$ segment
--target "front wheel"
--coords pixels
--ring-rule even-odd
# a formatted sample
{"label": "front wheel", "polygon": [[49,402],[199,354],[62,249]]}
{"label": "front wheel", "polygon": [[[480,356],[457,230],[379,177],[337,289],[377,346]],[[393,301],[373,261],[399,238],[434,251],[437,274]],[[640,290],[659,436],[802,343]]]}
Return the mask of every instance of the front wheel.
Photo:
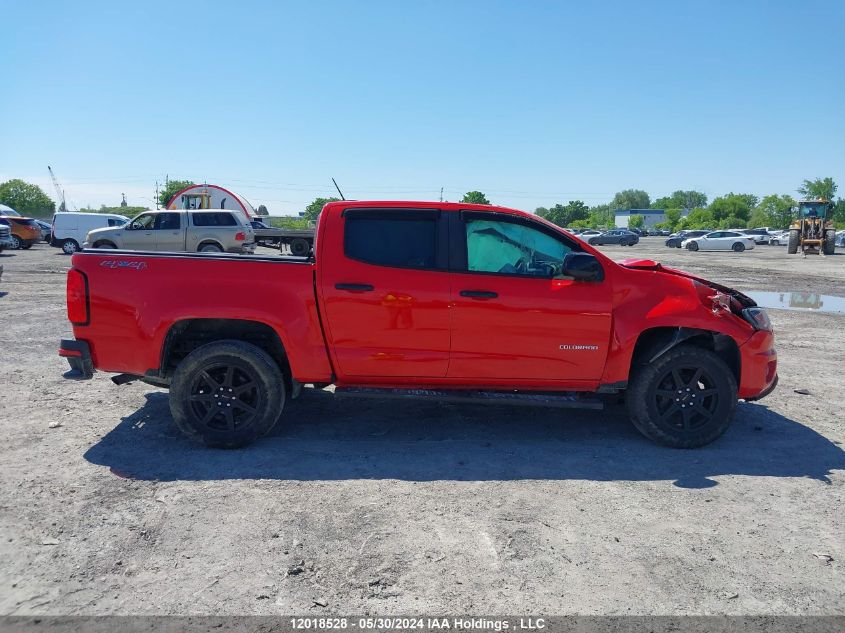
{"label": "front wheel", "polygon": [[286,397],[284,379],[278,364],[267,352],[251,344],[234,340],[224,340],[204,345],[194,350],[180,362],[173,375],[170,388],[170,409],[177,427],[191,439],[215,448],[236,448],[250,443],[272,430],[284,406]]}
{"label": "front wheel", "polygon": [[680,345],[651,362],[636,369],[626,393],[626,404],[632,423],[644,435],[657,443],[676,448],[694,448],[708,444],[723,435],[731,423],[737,400],[737,385],[732,371],[720,357],[710,350],[690,345]]}
{"label": "front wheel", "polygon": [[826,231],[825,234],[822,247],[824,255],[833,255],[835,252],[835,231]]}
{"label": "front wheel", "polygon": [[687,244],[687,249],[691,251],[698,251],[699,249],[697,242],[689,242],[691,243]]}
{"label": "front wheel", "polygon": [[789,233],[788,243],[787,246],[788,254],[796,254],[798,249],[800,239],[799,230],[795,229],[791,229]]}
{"label": "front wheel", "polygon": [[16,236],[11,234],[10,238],[11,242],[11,247],[9,247],[13,250],[19,250],[21,247],[22,243],[20,239]]}
{"label": "front wheel", "polygon": [[744,244],[740,242],[738,242],[733,244],[732,249],[735,252],[743,252],[746,248]]}

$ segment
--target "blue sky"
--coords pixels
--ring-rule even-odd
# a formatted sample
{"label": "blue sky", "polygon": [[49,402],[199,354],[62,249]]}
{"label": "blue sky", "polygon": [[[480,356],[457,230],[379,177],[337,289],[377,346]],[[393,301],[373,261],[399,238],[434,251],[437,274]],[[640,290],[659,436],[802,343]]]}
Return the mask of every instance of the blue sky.
{"label": "blue sky", "polygon": [[644,188],[655,198],[677,189],[699,189],[713,197],[728,192],[793,193],[803,178],[833,176],[845,190],[845,53],[838,36],[845,20],[845,1],[559,2],[435,1],[263,2],[43,2],[0,0],[3,36],[0,48],[0,181],[17,176],[40,184],[53,195],[46,168],[51,163],[75,205],[117,204],[123,191],[131,204],[151,204],[156,178],[189,178],[227,186],[277,214],[296,213],[317,195],[331,195],[333,175],[350,198],[437,199],[442,186],[451,201],[470,189],[484,190],[494,203],[528,209],[580,198],[589,204],[608,202],[620,188]]}

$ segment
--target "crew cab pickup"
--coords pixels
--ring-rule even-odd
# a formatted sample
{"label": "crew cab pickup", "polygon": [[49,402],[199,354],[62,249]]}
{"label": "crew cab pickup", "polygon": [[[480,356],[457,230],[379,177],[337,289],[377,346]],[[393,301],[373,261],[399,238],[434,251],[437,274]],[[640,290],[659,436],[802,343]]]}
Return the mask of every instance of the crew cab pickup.
{"label": "crew cab pickup", "polygon": [[603,394],[624,395],[632,423],[647,437],[673,447],[697,447],[717,439],[729,426],[738,398],[756,401],[777,385],[777,366],[772,329],[765,311],[742,293],[651,261],[633,259],[616,263],[573,235],[530,213],[493,206],[450,203],[341,201],[326,204],[319,219],[312,257],[207,255],[84,250],[74,255],[67,279],[67,308],[75,339],[61,341],[60,352],[72,365],[68,378],[91,378],[95,369],[118,374],[116,384],[135,379],[170,388],[170,407],[176,425],[190,437],[215,447],[243,446],[268,432],[280,418],[287,399],[298,396],[304,383],[324,387],[334,383],[336,395],[426,397],[485,403],[602,407]]}

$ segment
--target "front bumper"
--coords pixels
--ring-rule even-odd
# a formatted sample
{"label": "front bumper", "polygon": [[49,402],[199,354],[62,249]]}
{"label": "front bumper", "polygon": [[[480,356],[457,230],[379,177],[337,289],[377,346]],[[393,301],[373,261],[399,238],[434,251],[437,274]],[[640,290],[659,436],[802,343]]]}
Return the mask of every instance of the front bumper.
{"label": "front bumper", "polygon": [[772,332],[760,330],[754,333],[740,348],[741,362],[741,379],[739,387],[738,397],[750,401],[759,400],[773,391],[778,382],[777,365],[777,356],[774,345],[774,336]]}
{"label": "front bumper", "polygon": [[92,379],[94,372],[93,361],[88,343],[84,341],[79,341],[71,339],[62,339],[60,344],[59,355],[66,358],[70,364],[71,370],[62,375],[65,379],[82,380]]}

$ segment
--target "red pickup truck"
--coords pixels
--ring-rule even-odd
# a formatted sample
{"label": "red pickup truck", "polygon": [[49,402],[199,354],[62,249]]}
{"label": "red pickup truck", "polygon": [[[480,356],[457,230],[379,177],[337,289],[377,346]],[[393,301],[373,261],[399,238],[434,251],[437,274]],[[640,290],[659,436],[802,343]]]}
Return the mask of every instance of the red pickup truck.
{"label": "red pickup truck", "polygon": [[67,280],[67,309],[76,339],[61,341],[60,354],[70,361],[69,378],[91,378],[95,369],[116,373],[116,384],[138,379],[170,389],[170,407],[177,426],[189,436],[213,447],[239,447],[272,429],[289,398],[297,398],[303,384],[335,385],[337,395],[445,398],[460,401],[602,408],[602,394],[624,395],[632,422],[646,437],[673,447],[696,447],[710,442],[726,432],[738,399],[755,400],[766,396],[778,382],[773,336],[767,313],[739,292],[648,260],[615,262],[566,231],[531,214],[501,207],[452,203],[343,201],[327,204],[320,215],[313,257],[295,257],[87,250],[74,255]]}

